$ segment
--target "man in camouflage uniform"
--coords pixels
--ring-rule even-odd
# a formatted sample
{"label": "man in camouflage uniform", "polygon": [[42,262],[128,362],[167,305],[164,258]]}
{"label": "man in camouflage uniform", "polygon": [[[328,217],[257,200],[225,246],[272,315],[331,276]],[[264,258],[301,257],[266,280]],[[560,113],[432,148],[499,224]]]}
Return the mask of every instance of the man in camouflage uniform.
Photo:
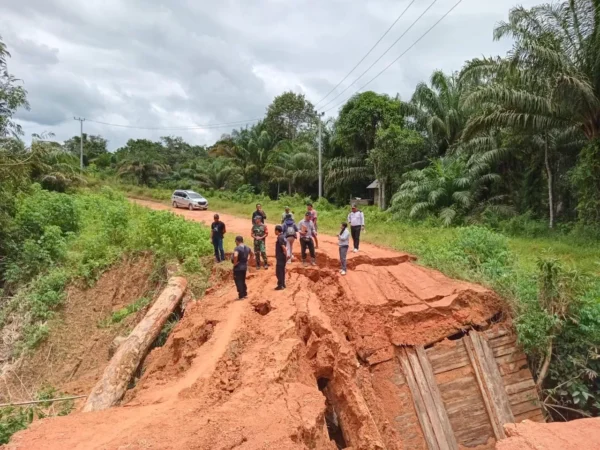
{"label": "man in camouflage uniform", "polygon": [[257,269],[260,269],[260,262],[261,254],[264,262],[264,268],[268,270],[268,264],[266,252],[266,245],[265,241],[268,234],[267,226],[261,222],[261,218],[257,215],[254,219],[254,224],[251,231],[251,235],[254,240],[254,249],[256,261]]}

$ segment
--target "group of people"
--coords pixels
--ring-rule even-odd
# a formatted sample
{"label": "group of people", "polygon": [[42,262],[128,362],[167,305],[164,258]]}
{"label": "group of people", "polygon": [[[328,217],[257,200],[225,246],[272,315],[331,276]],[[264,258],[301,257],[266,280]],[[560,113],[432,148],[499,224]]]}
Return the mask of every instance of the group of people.
{"label": "group of people", "polygon": [[[303,266],[307,266],[307,252],[310,257],[310,264],[316,267],[316,253],[314,249],[318,249],[318,215],[312,204],[308,203],[307,208],[303,215],[302,220],[296,222],[292,211],[287,206],[282,214],[280,224],[276,225],[274,230],[276,237],[275,252],[277,285],[276,290],[286,289],[285,274],[286,265],[294,262],[293,249],[296,240],[300,241],[300,252]],[[267,216],[261,205],[257,204],[251,218],[252,224],[250,234],[253,241],[253,252],[244,243],[244,239],[241,235],[236,237],[236,246],[232,255],[234,279],[240,300],[247,297],[246,275],[250,259],[254,256],[257,270],[261,270],[261,259],[264,270],[269,268],[268,260],[266,252],[266,240],[269,234],[266,222]],[[347,266],[346,262],[351,236],[353,243],[353,252],[359,252],[360,236],[365,227],[364,214],[353,204],[346,222],[342,222],[338,238],[338,242],[341,267],[340,271],[341,275],[346,275]],[[226,232],[226,227],[216,213],[211,228],[211,238],[214,248],[216,261],[220,262],[224,260],[223,238]]]}

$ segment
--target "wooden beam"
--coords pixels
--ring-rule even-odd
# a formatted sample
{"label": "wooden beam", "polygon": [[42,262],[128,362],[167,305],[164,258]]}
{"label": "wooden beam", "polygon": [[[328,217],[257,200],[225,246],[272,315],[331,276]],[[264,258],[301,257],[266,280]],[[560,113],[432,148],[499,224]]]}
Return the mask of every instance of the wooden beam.
{"label": "wooden beam", "polygon": [[91,392],[83,409],[84,412],[103,410],[115,405],[119,402],[126,391],[131,378],[152,344],[159,334],[168,318],[181,300],[187,285],[186,278],[175,277],[170,279],[167,286],[142,319],[119,348],[111,359],[102,376]]}
{"label": "wooden beam", "polygon": [[398,358],[402,366],[407,383],[411,392],[413,401],[425,440],[429,449],[430,450],[441,450],[438,445],[436,437],[427,413],[427,410],[408,358],[408,354],[406,348],[402,347],[399,351]]}

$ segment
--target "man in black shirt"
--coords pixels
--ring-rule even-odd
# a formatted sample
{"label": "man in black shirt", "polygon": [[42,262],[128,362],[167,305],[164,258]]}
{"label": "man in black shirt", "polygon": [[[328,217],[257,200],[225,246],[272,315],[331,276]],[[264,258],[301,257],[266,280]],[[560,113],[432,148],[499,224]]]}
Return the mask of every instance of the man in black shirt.
{"label": "man in black shirt", "polygon": [[285,238],[283,233],[283,229],[281,225],[277,225],[275,228],[275,233],[277,237],[276,242],[275,257],[276,255],[276,266],[277,286],[275,290],[282,290],[286,288],[285,279],[285,271],[287,259],[287,242]]}
{"label": "man in black shirt", "polygon": [[235,240],[236,244],[232,257],[234,266],[233,271],[235,284],[238,292],[239,300],[241,300],[247,297],[247,293],[246,278],[248,259],[251,258],[251,249],[243,243],[243,236],[237,236]]}
{"label": "man in black shirt", "polygon": [[226,232],[226,227],[223,222],[219,220],[219,215],[214,213],[214,220],[211,226],[211,239],[214,249],[215,258],[218,264],[219,263],[225,260],[225,254],[223,246],[223,239]]}
{"label": "man in black shirt", "polygon": [[256,217],[260,217],[260,221],[263,225],[264,223],[267,218],[266,214],[262,209],[261,203],[256,205],[256,210],[253,212],[252,217],[252,221],[253,225],[255,223],[255,219]]}

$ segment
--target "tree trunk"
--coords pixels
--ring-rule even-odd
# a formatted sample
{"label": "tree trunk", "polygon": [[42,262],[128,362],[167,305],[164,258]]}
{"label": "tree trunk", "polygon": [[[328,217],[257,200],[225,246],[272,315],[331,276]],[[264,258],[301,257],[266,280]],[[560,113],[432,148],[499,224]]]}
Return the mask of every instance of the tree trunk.
{"label": "tree trunk", "polygon": [[381,194],[381,204],[380,206],[381,210],[385,210],[386,208],[386,180],[382,181],[380,186]]}
{"label": "tree trunk", "polygon": [[290,181],[288,181],[288,193],[291,197],[292,193],[292,182]]}
{"label": "tree trunk", "polygon": [[544,381],[547,375],[549,368],[552,356],[553,344],[551,339],[548,344],[547,353],[545,357],[544,361],[537,378],[536,387],[541,388]]}
{"label": "tree trunk", "polygon": [[161,331],[165,323],[180,301],[185,291],[187,284],[186,279],[181,277],[173,277],[169,281],[167,286],[143,318],[120,346],[115,354],[111,359],[101,378],[94,387],[87,400],[83,410],[85,412],[96,411],[106,409],[117,404],[125,393],[132,377],[146,353]]}
{"label": "tree trunk", "polygon": [[553,187],[553,177],[549,159],[548,143],[548,139],[546,136],[545,141],[545,166],[547,175],[548,189],[549,215],[549,227],[551,230],[554,226],[554,210]]}

